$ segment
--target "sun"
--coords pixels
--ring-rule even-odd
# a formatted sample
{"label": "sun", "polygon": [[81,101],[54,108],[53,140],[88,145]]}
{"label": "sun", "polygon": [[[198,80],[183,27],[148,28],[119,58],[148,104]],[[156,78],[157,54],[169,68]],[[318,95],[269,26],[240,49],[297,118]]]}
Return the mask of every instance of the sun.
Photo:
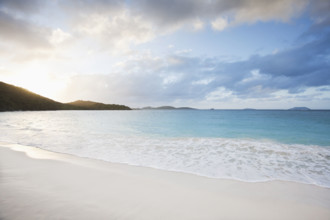
{"label": "sun", "polygon": [[46,69],[38,67],[40,68],[25,68],[24,70],[18,71],[5,81],[16,86],[18,86],[45,97],[56,100],[60,97],[60,93],[66,88],[67,84],[67,80],[62,76],[58,76],[54,74],[48,73]]}
{"label": "sun", "polygon": [[49,76],[41,75],[36,74],[36,76],[29,76],[25,77],[22,83],[22,87],[23,87],[33,92],[46,97],[48,98],[55,99],[63,86],[62,87],[61,83],[56,80],[52,80]]}

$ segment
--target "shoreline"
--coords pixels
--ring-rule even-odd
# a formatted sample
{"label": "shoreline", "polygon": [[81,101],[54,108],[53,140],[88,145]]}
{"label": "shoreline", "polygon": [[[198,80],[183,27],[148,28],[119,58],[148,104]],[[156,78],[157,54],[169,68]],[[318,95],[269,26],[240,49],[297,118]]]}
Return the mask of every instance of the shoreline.
{"label": "shoreline", "polygon": [[[18,144],[12,142],[4,141],[0,141],[0,145],[10,145],[12,146],[17,145],[17,150],[20,148],[22,152],[22,147],[30,147],[35,149],[35,151],[40,150],[44,150],[45,152],[52,153],[56,154],[57,153],[61,155],[61,160],[63,160],[63,155],[70,156],[109,163],[114,164],[120,164],[137,167],[154,169],[164,171],[175,172],[199,176],[205,178],[217,179],[222,180],[231,180],[249,183],[259,183],[276,181],[280,181],[298,183],[317,186],[330,189],[330,185],[328,181],[321,179],[317,179],[310,178],[306,175],[301,174],[299,170],[296,170],[300,175],[297,180],[295,176],[290,175],[286,176],[281,176],[277,175],[272,176],[271,173],[265,176],[259,175],[260,179],[255,177],[251,178],[245,173],[244,174],[243,178],[242,178],[234,172],[234,174],[224,175],[210,175],[203,170],[202,172],[195,169],[188,169],[172,166],[167,166],[163,164],[159,165],[160,164],[142,163],[137,163],[133,160],[121,160],[117,161],[113,158],[103,157],[102,154],[92,155],[75,151],[63,152],[63,150],[67,150],[67,148],[64,149],[60,147],[61,150],[55,151],[52,149],[48,149],[41,146],[24,145],[24,143]],[[329,152],[330,146],[326,148],[316,145],[309,145],[293,144],[289,146],[299,150],[301,149],[304,151],[307,146],[311,150],[322,151],[317,154],[326,154],[322,157],[330,156]],[[265,144],[270,144],[287,145],[269,139],[257,140],[245,138],[246,139],[238,139],[214,138],[213,140],[217,139],[222,141],[227,140],[233,141],[237,140],[241,142],[246,142],[254,144],[262,143]],[[279,157],[283,156],[281,151],[278,151]],[[173,140],[180,140],[184,138],[173,138]],[[329,177],[328,175],[322,174],[322,178],[325,177]],[[280,167],[277,167],[277,169],[284,170]],[[299,177],[306,177],[303,179],[299,179]],[[108,152],[103,151],[103,155]],[[230,165],[235,167],[235,164]],[[304,157],[308,156],[306,153]],[[267,166],[269,164],[262,164]],[[111,161],[112,158],[115,161]],[[266,166],[260,166],[264,168]],[[144,155],[139,155],[142,157]],[[223,157],[222,159],[227,159]],[[308,159],[311,161],[311,158]]]}
{"label": "shoreline", "polygon": [[[10,148],[16,151],[24,152],[30,156],[38,159],[42,159],[42,158],[59,160],[63,161],[72,162],[79,158],[87,160],[82,163],[87,163],[88,160],[91,164],[96,163],[104,163],[108,164],[109,163],[113,165],[120,165],[150,169],[153,169],[166,172],[172,172],[190,175],[199,176],[197,177],[212,179],[228,181],[236,181],[246,183],[257,183],[278,182],[284,182],[295,183],[299,184],[310,185],[323,188],[330,189],[330,186],[321,185],[314,183],[301,182],[293,180],[276,179],[260,180],[250,180],[252,181],[232,177],[228,178],[224,177],[215,177],[204,175],[199,173],[173,169],[166,169],[158,167],[146,166],[127,163],[115,162],[105,160],[101,159],[77,155],[69,153],[59,152],[53,151],[48,149],[44,149],[40,147],[31,146],[0,141],[0,147],[3,147],[3,145],[11,146]],[[272,140],[265,140],[269,142]],[[250,140],[248,139],[242,139],[245,140]],[[311,146],[316,146],[314,145],[308,145]]]}
{"label": "shoreline", "polygon": [[0,142],[0,219],[143,219],[302,219],[329,219],[330,213],[330,189],[309,184],[281,181],[253,182],[244,182],[233,180],[208,178],[191,174],[114,163],[48,151],[38,148]]}

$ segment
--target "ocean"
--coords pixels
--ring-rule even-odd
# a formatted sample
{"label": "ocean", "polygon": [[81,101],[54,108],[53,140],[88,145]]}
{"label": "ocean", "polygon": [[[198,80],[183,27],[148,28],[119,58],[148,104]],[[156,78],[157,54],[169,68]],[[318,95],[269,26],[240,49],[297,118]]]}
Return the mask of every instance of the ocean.
{"label": "ocean", "polygon": [[330,188],[330,111],[301,111],[259,110],[135,110],[131,111],[45,111],[23,112],[0,112],[0,141],[32,146],[52,151],[113,162],[195,174],[212,178],[232,179],[250,182],[258,182],[274,180],[280,180],[307,183]]}

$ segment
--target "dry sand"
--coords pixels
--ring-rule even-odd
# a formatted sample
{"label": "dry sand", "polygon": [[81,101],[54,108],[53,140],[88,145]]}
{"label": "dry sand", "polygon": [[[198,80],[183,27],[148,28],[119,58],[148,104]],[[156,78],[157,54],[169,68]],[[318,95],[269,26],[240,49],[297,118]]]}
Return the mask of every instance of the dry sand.
{"label": "dry sand", "polygon": [[116,164],[51,152],[31,147],[0,143],[0,220],[29,219],[133,219],[151,220],[162,219],[166,220],[177,219],[207,219],[282,219],[299,220],[308,219],[315,220],[330,219],[330,189],[309,185],[289,182],[277,181],[258,183],[249,183],[237,181],[213,179],[183,173],[163,171],[149,168],[138,167],[121,164]]}

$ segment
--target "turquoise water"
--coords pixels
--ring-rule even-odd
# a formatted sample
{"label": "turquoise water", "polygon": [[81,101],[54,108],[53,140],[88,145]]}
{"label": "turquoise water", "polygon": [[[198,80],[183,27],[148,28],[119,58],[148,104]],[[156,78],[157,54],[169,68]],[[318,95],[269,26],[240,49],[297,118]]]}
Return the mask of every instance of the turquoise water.
{"label": "turquoise water", "polygon": [[313,145],[330,146],[330,111],[263,111],[219,110],[173,110],[160,110],[146,111],[136,111],[129,114],[118,112],[116,114],[124,124],[138,133],[142,133],[150,135],[154,135],[172,137],[210,137],[235,138],[268,139],[284,143]]}
{"label": "turquoise water", "polygon": [[330,111],[280,111],[198,110],[138,110],[134,111],[54,111],[32,112],[0,112],[0,141],[38,147],[52,151],[65,153],[112,162],[149,167],[165,170],[182,172],[215,178],[221,178],[252,182],[279,180],[291,181],[312,184],[330,188]]}

